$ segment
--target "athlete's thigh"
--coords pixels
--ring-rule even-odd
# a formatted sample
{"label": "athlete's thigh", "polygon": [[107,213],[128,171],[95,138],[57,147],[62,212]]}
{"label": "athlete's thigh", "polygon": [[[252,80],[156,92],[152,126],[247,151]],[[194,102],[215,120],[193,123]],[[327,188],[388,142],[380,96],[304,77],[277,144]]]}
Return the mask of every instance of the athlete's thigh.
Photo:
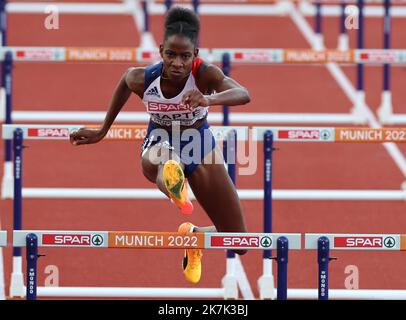
{"label": "athlete's thigh", "polygon": [[216,158],[216,162],[208,163],[205,161],[195,169],[188,179],[190,185],[196,198],[213,222],[219,232],[245,232],[246,230],[241,205],[235,187],[226,170],[224,164],[220,150],[216,147],[205,159],[208,157]]}

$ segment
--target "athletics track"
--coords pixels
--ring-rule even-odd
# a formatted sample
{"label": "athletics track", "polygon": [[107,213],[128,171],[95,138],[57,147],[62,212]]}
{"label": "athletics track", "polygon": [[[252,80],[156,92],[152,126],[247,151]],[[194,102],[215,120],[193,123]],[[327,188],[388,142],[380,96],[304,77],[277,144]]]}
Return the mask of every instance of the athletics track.
{"label": "athletics track", "polygon": [[[406,180],[382,144],[359,144],[277,143],[278,151],[274,153],[274,189],[397,189]],[[154,187],[142,176],[139,159],[140,142],[124,142],[105,141],[96,145],[77,147],[57,141],[28,141],[24,159],[24,187],[86,187],[149,188]],[[59,286],[83,286],[192,287],[184,279],[181,269],[181,252],[160,250],[87,250],[42,248],[40,252],[48,256],[39,260],[39,284],[43,285],[46,275],[44,271],[47,265],[56,265],[59,269]],[[105,111],[116,82],[131,63],[25,63],[14,69],[14,110]],[[128,230],[173,231],[186,219],[168,201],[134,200],[63,200],[25,199],[23,225],[25,229],[60,230]],[[249,89],[252,99],[249,105],[231,109],[237,112],[347,112],[353,105],[324,66],[284,66],[234,65],[231,75]],[[403,233],[406,224],[405,203],[400,201],[274,201],[273,232],[363,233]],[[35,14],[9,15],[9,46],[139,46],[140,37],[131,17],[108,15],[60,15],[60,31],[48,31],[43,28],[43,16]],[[305,38],[289,17],[231,16],[202,16],[201,46],[207,48],[262,48],[310,48]],[[344,289],[345,266],[355,265],[359,268],[361,289],[406,289],[404,273],[406,258],[402,252],[364,252],[350,251],[333,254],[340,258],[330,266],[330,287]],[[316,254],[312,251],[291,251],[289,263],[289,288],[317,288]],[[218,287],[225,270],[225,252],[206,251],[203,260],[203,274],[199,287]],[[379,104],[382,82],[381,67],[367,66],[365,72],[365,89],[368,106],[375,112]],[[262,273],[262,251],[252,251],[240,258],[254,295],[258,296],[256,281]],[[392,85],[393,103],[399,113],[406,113],[406,97],[403,92],[406,78],[406,68],[392,68]],[[262,201],[248,200],[242,202],[249,232],[262,232]],[[365,48],[381,48],[382,18],[367,18]],[[406,48],[406,18],[393,19],[392,48]],[[237,176],[237,188],[262,188],[262,157],[258,156],[258,172],[254,176]],[[325,18],[325,46],[335,48],[338,33],[337,18]],[[12,200],[3,200],[0,205],[2,229],[12,231]],[[209,225],[210,221],[197,203],[190,221],[197,225]],[[7,247],[4,251],[6,293],[10,282],[12,250]],[[154,37],[158,43],[162,37],[162,17],[153,16],[150,22]],[[142,111],[143,107],[136,97],[131,97],[123,111]],[[341,67],[355,84],[356,66]],[[355,31],[349,31],[351,47],[355,45]],[[398,146],[406,158],[406,146]],[[221,107],[212,107],[211,111],[220,111]]]}

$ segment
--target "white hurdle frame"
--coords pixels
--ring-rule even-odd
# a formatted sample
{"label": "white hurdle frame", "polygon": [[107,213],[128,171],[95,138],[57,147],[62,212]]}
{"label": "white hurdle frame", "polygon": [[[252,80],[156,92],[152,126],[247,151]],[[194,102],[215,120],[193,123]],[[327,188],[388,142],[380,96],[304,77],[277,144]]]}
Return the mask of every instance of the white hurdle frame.
{"label": "white hurdle frame", "polygon": [[[233,112],[229,114],[229,121],[238,124],[252,124],[273,123],[278,124],[282,123],[325,124],[351,124],[364,123],[363,119],[358,117],[354,112],[350,113],[325,114],[321,113],[265,113],[257,112],[253,113]],[[12,111],[12,119],[16,122],[27,122],[31,121],[39,123],[48,123],[52,122],[56,123],[77,122],[91,122],[98,123],[104,120],[106,112],[91,111],[87,112],[83,111],[73,111],[69,112],[59,111]],[[123,123],[127,124],[132,123],[136,124],[141,123],[145,123],[149,121],[149,115],[144,112],[129,112],[123,111],[117,116],[116,123]],[[223,113],[217,112],[210,112],[207,120],[211,123],[222,123],[224,118]],[[4,111],[1,115],[4,122]],[[3,102],[3,111],[5,104]],[[56,108],[50,108],[51,110]]]}

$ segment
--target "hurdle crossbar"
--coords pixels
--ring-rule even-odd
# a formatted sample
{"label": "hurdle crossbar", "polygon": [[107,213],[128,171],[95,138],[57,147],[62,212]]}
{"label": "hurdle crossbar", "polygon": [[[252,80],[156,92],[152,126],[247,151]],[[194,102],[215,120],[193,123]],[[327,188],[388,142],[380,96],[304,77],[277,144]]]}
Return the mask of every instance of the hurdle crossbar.
{"label": "hurdle crossbar", "polygon": [[[372,289],[329,289],[329,299],[332,300],[395,300],[406,300],[406,290]],[[318,298],[318,289],[299,289],[293,288],[287,290],[287,298],[289,299],[314,300]]]}
{"label": "hurdle crossbar", "polygon": [[[23,132],[23,140],[68,140],[71,133],[84,127],[91,128],[99,128],[94,125],[75,124],[59,125],[41,125],[35,124],[31,125],[23,124],[3,124],[2,135],[3,139],[13,139],[14,131],[19,127]],[[145,138],[147,130],[147,126],[143,125],[134,125],[130,126],[118,125],[113,125],[107,134],[104,139],[109,140],[142,140]],[[237,134],[237,139],[245,141],[248,136],[248,127],[242,126],[235,126],[231,127],[225,126],[211,126],[210,129],[217,140],[225,140],[230,131],[235,130]]]}
{"label": "hurdle crossbar", "polygon": [[[383,6],[377,6],[378,4],[382,4],[383,1],[363,1],[367,4],[373,4],[364,7],[364,15],[367,17],[382,17],[385,15]],[[337,4],[336,5],[325,5],[320,8],[320,12],[323,17],[333,17],[342,16],[342,10],[341,6]],[[315,16],[317,8],[316,8],[315,4],[308,1],[301,1],[299,5],[299,9],[303,15],[308,16]],[[399,5],[392,7],[391,14],[392,17],[406,17],[406,7]],[[349,1],[345,4],[350,4],[355,1]],[[396,3],[401,5],[401,1]],[[320,3],[324,3],[321,0]]]}
{"label": "hurdle crossbar", "polygon": [[150,288],[144,292],[144,288],[109,288],[67,287],[50,288],[42,287],[37,293],[37,269],[38,247],[99,248],[122,248],[133,249],[158,248],[163,249],[257,249],[261,250],[274,248],[278,249],[278,284],[280,289],[278,294],[278,298],[286,298],[287,286],[287,273],[288,249],[301,249],[301,234],[241,233],[188,233],[119,231],[58,231],[36,230],[14,230],[13,235],[13,247],[26,247],[27,269],[27,286],[20,285],[20,293],[25,291],[27,299],[32,300],[36,299],[37,294],[47,296],[62,296],[115,297],[176,297],[213,298],[217,297],[230,298],[237,298],[238,291],[226,287],[231,283],[224,281],[228,274],[223,279],[224,288],[204,288],[200,289],[174,288]]}
{"label": "hurdle crossbar", "polygon": [[393,142],[406,142],[406,128],[351,128],[329,127],[257,127],[253,127],[253,138],[261,142],[264,138],[265,131],[272,131],[274,141],[293,142],[344,142],[357,143],[370,142],[374,143]]}
{"label": "hurdle crossbar", "polygon": [[41,286],[37,288],[37,295],[40,297],[86,297],[109,298],[177,298],[220,298],[224,299],[225,295],[225,288],[181,288],[159,287],[153,288],[149,287],[143,288],[145,287],[45,287]]}
{"label": "hurdle crossbar", "polygon": [[[317,295],[320,300],[328,300],[330,296],[329,283],[329,262],[334,259],[330,257],[330,250],[358,250],[368,251],[372,250],[385,251],[406,251],[406,234],[325,234],[309,233],[305,235],[305,249],[310,250],[317,250],[318,276],[318,286]],[[370,292],[366,291],[355,293],[350,293],[341,291],[336,293],[336,298],[343,298],[376,299],[383,296],[384,292]],[[392,296],[398,299],[406,297],[403,290],[403,292],[398,292]],[[314,293],[305,290],[299,293],[305,298]]]}
{"label": "hurdle crossbar", "polygon": [[[276,127],[258,126],[250,128],[246,126],[212,126],[211,129],[216,139],[224,140],[230,130],[236,130],[237,134],[237,139],[245,141],[248,139],[248,130],[251,129],[253,133],[253,140],[262,141],[267,130],[272,132],[274,141],[287,142],[339,142],[362,143],[366,142],[377,143],[391,142],[402,143],[406,142],[406,128],[363,128],[319,127]],[[2,139],[12,139],[15,129],[19,128],[23,130],[23,138],[26,140],[67,140],[72,132],[78,130],[83,127],[94,128],[98,126],[77,124],[61,125],[17,124],[3,124]],[[113,125],[106,136],[105,140],[141,140],[145,138],[147,126],[143,125]]]}
{"label": "hurdle crossbar", "polygon": [[329,241],[329,250],[363,250],[404,251],[406,250],[406,234],[315,234],[307,233],[309,234],[305,234],[305,249],[318,249],[317,241],[322,237],[326,237]]}
{"label": "hurdle crossbar", "polygon": [[35,234],[38,239],[38,247],[69,247],[92,248],[107,248],[160,249],[221,249],[236,249],[253,250],[276,249],[277,238],[284,237],[288,239],[290,249],[301,249],[301,235],[296,233],[289,234],[269,233],[196,233],[184,234],[176,232],[154,232],[132,231],[69,231],[35,230],[17,230],[13,232],[13,247],[24,247],[26,244],[26,237],[30,234]]}
{"label": "hurdle crossbar", "polygon": [[7,231],[0,231],[0,247],[2,246],[6,246],[7,244]]}
{"label": "hurdle crossbar", "polygon": [[[399,65],[401,66],[406,64],[406,49],[352,49],[344,51],[340,50],[285,49],[275,48],[201,48],[199,51],[199,56],[208,61],[218,63],[222,62],[223,56],[227,52],[230,56],[231,63],[246,64],[323,64],[329,63],[348,64],[361,64],[378,65],[389,63],[394,66]],[[161,59],[158,49],[147,49],[138,47],[0,47],[0,60],[4,60],[6,52],[11,52],[14,61],[29,62],[129,62],[150,63]]]}
{"label": "hurdle crossbar", "polygon": [[[338,114],[306,113],[263,113],[257,112],[253,113],[243,112],[232,112],[229,116],[229,121],[233,123],[242,123],[240,124],[255,123],[261,124],[268,123],[295,123],[312,124],[316,123],[321,124],[352,124],[357,123],[357,119],[354,114],[336,113]],[[14,122],[32,122],[43,123],[92,122],[100,122],[104,120],[106,112],[90,111],[27,111],[20,110],[16,111],[12,111],[11,116]],[[117,123],[145,123],[149,121],[150,117],[146,112],[123,112],[120,112],[115,121]],[[224,118],[224,114],[219,112],[210,112],[208,115],[208,121],[211,123],[222,123]],[[3,114],[3,118],[6,116]]]}
{"label": "hurdle crossbar", "polygon": [[406,114],[393,114],[391,110],[390,109],[390,114],[386,116],[382,117],[382,115],[380,118],[381,122],[385,124],[397,125],[402,124],[406,124]]}
{"label": "hurdle crossbar", "polygon": [[[158,190],[150,188],[22,188],[22,195],[24,199],[42,199],[46,198],[61,199],[161,199],[165,200],[168,198]],[[284,189],[273,190],[272,200],[319,200],[324,201],[328,200],[357,201],[406,201],[406,190],[320,190],[308,190],[294,189],[290,190]],[[263,189],[237,189],[238,196],[242,200],[264,200]],[[190,190],[190,199],[195,200],[194,194]]]}
{"label": "hurdle crossbar", "polygon": [[[232,3],[225,3],[217,4],[208,2],[199,5],[199,14],[206,15],[240,15],[251,16],[249,15],[283,16],[289,14],[294,4],[286,1],[279,1],[274,3],[260,4],[251,4],[245,1],[238,4]],[[57,5],[58,9],[61,14],[119,14],[128,15],[132,14],[133,7],[127,3],[120,4],[90,3],[88,7],[81,3],[74,3],[56,2],[52,5]],[[35,13],[44,13],[48,3],[25,2],[7,3],[6,10],[8,14]],[[329,1],[320,1],[320,3],[329,4],[322,7],[322,13],[326,16],[341,16],[341,10],[336,0],[335,4]],[[299,1],[299,8],[304,15],[308,16],[312,16],[316,15],[316,10],[314,4],[310,1]],[[382,7],[376,7],[377,1],[366,1],[367,4],[374,4],[374,6],[367,6],[364,15],[374,17],[383,15]],[[151,15],[163,15],[166,11],[166,6],[162,3],[150,3],[148,13]],[[402,17],[406,16],[406,10],[401,6],[397,6],[393,8],[392,15],[396,17]],[[355,3],[353,1],[348,1],[347,4]],[[191,5],[185,4],[191,8]],[[395,2],[400,4],[403,2]]]}
{"label": "hurdle crossbar", "polygon": [[[218,4],[208,3],[199,5],[199,14],[208,15],[280,15],[286,15],[289,11],[291,3],[280,2],[279,3],[258,5],[246,4],[241,8],[241,4]],[[125,14],[129,15],[133,14],[133,8],[130,3],[117,4],[91,3],[88,8],[85,4],[77,3],[56,2],[52,4],[59,6],[58,7],[59,12],[65,14]],[[46,8],[47,3],[25,2],[20,3],[8,3],[6,7],[7,13],[12,13],[16,14],[25,13],[43,13]],[[163,3],[157,3],[151,2],[148,6],[148,13],[151,15],[164,15],[167,9]],[[185,5],[191,8],[193,7],[186,3]]]}

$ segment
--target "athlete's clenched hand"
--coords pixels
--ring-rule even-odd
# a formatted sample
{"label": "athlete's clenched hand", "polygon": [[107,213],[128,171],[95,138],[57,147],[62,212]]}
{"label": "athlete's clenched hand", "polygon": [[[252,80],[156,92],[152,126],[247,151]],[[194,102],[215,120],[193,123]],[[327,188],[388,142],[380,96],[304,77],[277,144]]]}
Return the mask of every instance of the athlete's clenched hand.
{"label": "athlete's clenched hand", "polygon": [[103,139],[104,135],[101,130],[97,129],[82,128],[76,131],[75,131],[70,134],[70,142],[74,145],[78,145],[91,144],[96,143]]}
{"label": "athlete's clenched hand", "polygon": [[185,105],[189,107],[190,111],[200,106],[205,107],[209,106],[209,102],[206,96],[202,94],[199,90],[194,89],[189,91],[184,94],[180,103],[181,105]]}

